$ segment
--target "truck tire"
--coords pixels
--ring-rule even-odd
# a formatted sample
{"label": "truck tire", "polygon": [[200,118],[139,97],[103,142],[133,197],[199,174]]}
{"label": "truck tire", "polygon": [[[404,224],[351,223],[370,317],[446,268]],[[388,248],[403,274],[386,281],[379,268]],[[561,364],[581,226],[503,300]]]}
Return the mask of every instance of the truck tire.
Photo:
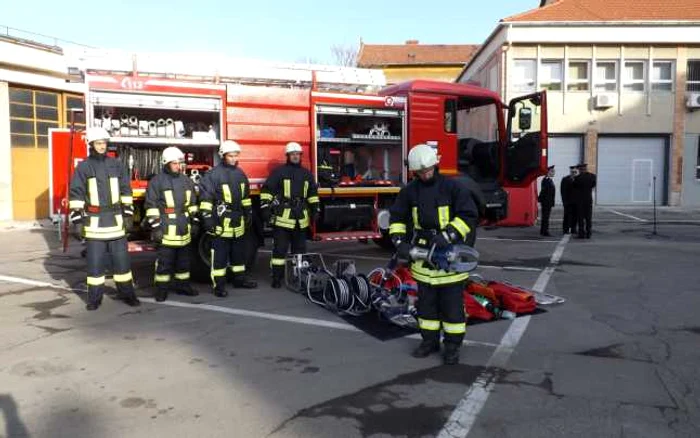
{"label": "truck tire", "polygon": [[373,242],[383,249],[387,250],[392,251],[395,249],[390,237],[388,233],[382,232],[382,237],[373,239]]}

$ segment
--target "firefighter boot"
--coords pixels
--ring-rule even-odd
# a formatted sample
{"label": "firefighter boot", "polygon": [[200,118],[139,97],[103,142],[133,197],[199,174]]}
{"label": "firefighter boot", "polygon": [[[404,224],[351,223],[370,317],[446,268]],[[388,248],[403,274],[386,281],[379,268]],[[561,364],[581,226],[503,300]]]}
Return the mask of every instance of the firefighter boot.
{"label": "firefighter boot", "polygon": [[428,356],[433,353],[439,352],[440,348],[439,343],[435,341],[431,340],[426,340],[424,339],[418,347],[412,352],[412,356],[416,358],[424,358]]}
{"label": "firefighter boot", "polygon": [[87,302],[86,307],[87,311],[92,311],[97,310],[100,306],[102,302],[103,292],[101,286],[88,286]]}
{"label": "firefighter boot", "polygon": [[251,289],[257,288],[257,282],[251,279],[245,274],[241,273],[242,274],[235,274],[233,280],[233,284],[234,288],[238,288]]}
{"label": "firefighter boot", "polygon": [[280,267],[277,266],[273,266],[272,271],[272,282],[271,286],[276,289],[281,288],[282,284],[282,279],[284,275],[284,269]]}
{"label": "firefighter boot", "polygon": [[176,282],[175,288],[177,291],[179,293],[186,296],[196,296],[200,293],[193,288],[189,282],[181,281],[183,282]]}
{"label": "firefighter boot", "polygon": [[459,363],[460,351],[460,345],[453,343],[445,343],[444,347],[443,360],[444,365],[455,365]]}
{"label": "firefighter boot", "polygon": [[155,301],[160,302],[162,302],[166,300],[168,296],[168,286],[165,284],[161,284],[159,285],[158,285],[156,290],[154,294]]}

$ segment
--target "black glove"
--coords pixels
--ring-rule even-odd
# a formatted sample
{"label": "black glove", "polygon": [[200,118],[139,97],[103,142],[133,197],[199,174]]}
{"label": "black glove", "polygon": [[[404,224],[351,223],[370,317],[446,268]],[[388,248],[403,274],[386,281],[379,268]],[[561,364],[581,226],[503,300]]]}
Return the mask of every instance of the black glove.
{"label": "black glove", "polygon": [[150,228],[153,230],[161,226],[160,219],[159,217],[149,217],[147,220],[147,222]]}
{"label": "black glove", "polygon": [[436,249],[444,249],[450,246],[452,243],[447,232],[444,231],[437,234],[433,237],[431,241],[431,245],[435,245]]}
{"label": "black glove", "polygon": [[263,206],[261,209],[261,217],[263,221],[263,222],[267,223],[270,221],[271,217],[271,210],[268,204],[267,206]]}
{"label": "black glove", "polygon": [[133,218],[134,212],[133,205],[127,204],[123,204],[122,213],[123,211],[124,222],[124,226],[127,231],[133,228]]}
{"label": "black glove", "polygon": [[84,218],[83,210],[79,209],[75,209],[70,211],[69,220],[71,224],[79,224],[83,222],[83,216]]}
{"label": "black glove", "polygon": [[201,231],[201,222],[197,219],[198,220],[193,220],[191,223],[190,231],[190,235],[193,237],[198,236]]}
{"label": "black glove", "polygon": [[216,227],[216,221],[214,217],[209,213],[202,215],[202,223],[205,231],[208,232],[212,232]]}
{"label": "black glove", "polygon": [[156,243],[160,244],[162,242],[163,238],[163,232],[162,227],[158,226],[158,227],[152,229],[151,234],[151,240]]}
{"label": "black glove", "polygon": [[252,228],[253,218],[252,210],[247,210],[246,212],[245,210],[244,221],[244,226],[246,230],[250,230]]}
{"label": "black glove", "polygon": [[311,223],[314,224],[319,220],[320,214],[319,210],[317,208],[313,208],[311,211]]}
{"label": "black glove", "polygon": [[410,243],[406,242],[401,242],[397,247],[397,253],[400,259],[410,260],[410,251],[412,247]]}

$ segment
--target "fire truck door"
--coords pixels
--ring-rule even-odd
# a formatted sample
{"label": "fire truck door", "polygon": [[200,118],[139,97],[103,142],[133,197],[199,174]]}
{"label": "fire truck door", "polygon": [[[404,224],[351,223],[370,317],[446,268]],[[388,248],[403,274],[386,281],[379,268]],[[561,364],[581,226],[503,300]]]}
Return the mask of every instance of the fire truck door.
{"label": "fire truck door", "polygon": [[79,162],[84,159],[87,155],[86,145],[83,138],[83,132],[75,130],[73,137],[72,157],[70,157],[71,152],[70,143],[70,129],[52,129],[49,138],[49,153],[51,161],[50,200],[50,214],[53,216],[62,212],[62,202],[67,196],[67,188],[70,181],[69,170],[71,175]]}
{"label": "fire truck door", "polygon": [[504,153],[501,154],[502,160],[502,179],[504,187],[525,187],[532,183],[538,177],[547,173],[547,155],[548,141],[546,95],[544,91],[512,99],[509,104],[508,111],[507,134]]}
{"label": "fire truck door", "polygon": [[409,111],[408,118],[409,134],[408,151],[417,144],[424,143],[438,148],[438,152],[440,156],[440,171],[444,174],[457,174],[457,97],[416,92],[412,92],[409,97]]}

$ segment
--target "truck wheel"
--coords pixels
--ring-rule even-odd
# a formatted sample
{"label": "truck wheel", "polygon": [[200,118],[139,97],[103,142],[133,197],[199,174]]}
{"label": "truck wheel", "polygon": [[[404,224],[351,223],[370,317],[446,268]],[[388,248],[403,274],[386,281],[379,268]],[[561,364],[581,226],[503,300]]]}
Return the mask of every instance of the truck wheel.
{"label": "truck wheel", "polygon": [[196,236],[190,246],[191,250],[191,277],[194,281],[204,283],[204,282],[211,283],[211,277],[210,273],[211,263],[211,252],[212,236],[203,232]]}
{"label": "truck wheel", "polygon": [[373,242],[382,248],[382,249],[394,251],[394,246],[388,234],[389,233],[382,233],[382,237],[373,239]]}

